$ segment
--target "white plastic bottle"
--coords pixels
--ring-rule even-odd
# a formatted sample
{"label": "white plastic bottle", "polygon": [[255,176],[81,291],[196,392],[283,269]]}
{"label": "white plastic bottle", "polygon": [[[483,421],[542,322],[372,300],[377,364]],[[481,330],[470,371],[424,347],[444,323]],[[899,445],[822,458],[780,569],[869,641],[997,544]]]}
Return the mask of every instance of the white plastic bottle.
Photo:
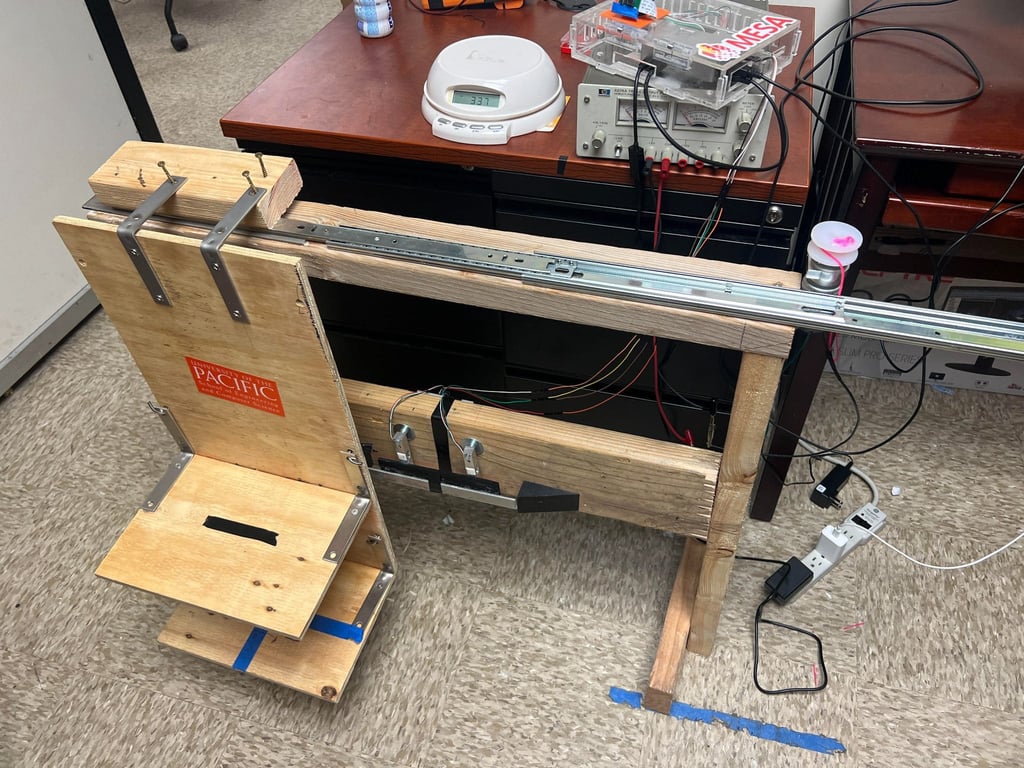
{"label": "white plastic bottle", "polygon": [[392,14],[392,6],[390,0],[354,0],[354,10],[357,20],[357,28],[362,36],[370,38],[378,38],[390,35],[394,29],[394,24]]}

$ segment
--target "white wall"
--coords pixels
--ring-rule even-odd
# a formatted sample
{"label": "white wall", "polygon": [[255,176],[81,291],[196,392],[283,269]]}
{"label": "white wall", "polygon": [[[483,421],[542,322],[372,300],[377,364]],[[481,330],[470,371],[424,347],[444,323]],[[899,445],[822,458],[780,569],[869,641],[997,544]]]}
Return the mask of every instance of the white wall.
{"label": "white wall", "polygon": [[60,311],[70,304],[80,315],[96,302],[50,223],[54,215],[79,213],[81,205],[91,194],[85,179],[125,140],[138,136],[84,3],[79,0],[0,0],[0,102],[4,111],[0,126],[4,178],[0,217],[0,395],[50,346],[64,334],[60,330]]}
{"label": "white wall", "polygon": [[[812,39],[837,21],[849,15],[849,0],[772,0],[780,4],[816,8],[814,34],[808,39]],[[820,51],[828,50],[831,44],[822,43]]]}

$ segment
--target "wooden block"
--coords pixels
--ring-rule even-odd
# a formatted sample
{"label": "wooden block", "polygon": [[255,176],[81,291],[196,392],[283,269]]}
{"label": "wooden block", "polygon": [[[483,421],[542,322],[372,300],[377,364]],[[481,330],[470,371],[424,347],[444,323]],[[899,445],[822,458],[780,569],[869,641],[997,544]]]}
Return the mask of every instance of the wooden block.
{"label": "wooden block", "polygon": [[649,682],[643,697],[643,707],[669,714],[684,655],[691,621],[691,615],[705,551],[705,544],[697,539],[687,538],[674,583],[658,649]]}
{"label": "wooden block", "polygon": [[725,443],[707,538],[707,544],[695,601],[690,633],[687,646],[690,651],[704,655],[709,654],[713,647],[723,602],[732,568],[741,528],[746,518],[749,501],[761,459],[761,452],[781,373],[782,359],[746,353],[742,359],[730,421],[730,426]]}
{"label": "wooden block", "polygon": [[[294,638],[302,637],[345,553],[335,562],[323,560],[354,499],[351,494],[299,482],[195,455],[155,511],[139,511],[95,572],[102,577],[213,611]],[[273,533],[274,544],[219,529],[225,525],[209,519],[215,518]]]}
{"label": "wooden block", "polygon": [[[580,494],[580,511],[641,525],[691,535],[706,536],[719,456],[714,452],[462,401],[456,401],[449,410],[448,423],[458,438],[474,436],[484,444],[484,452],[478,458],[482,478],[499,482],[502,494],[514,496],[526,480]],[[373,443],[375,457],[396,458],[392,441],[388,437],[388,413],[404,390],[358,382],[344,382],[361,439]],[[438,401],[437,395],[422,395],[402,402],[395,411],[395,423],[411,424],[418,435],[411,444],[416,465],[438,467],[429,418]],[[460,474],[466,474],[461,455],[453,444],[450,448],[452,470]]]}
{"label": "wooden block", "polygon": [[179,605],[158,637],[161,643],[200,657],[332,702],[337,702],[376,620],[390,584],[378,595],[372,596],[377,605],[366,626],[356,627],[354,623],[359,610],[370,595],[380,571],[347,561],[339,567],[337,576],[317,612],[317,617],[301,642],[271,632],[265,634],[251,625],[188,605]]}
{"label": "wooden block", "polygon": [[158,163],[162,161],[171,175],[188,179],[168,202],[159,209],[158,214],[211,223],[218,222],[250,186],[241,173],[248,171],[254,185],[268,191],[242,223],[248,227],[268,228],[275,225],[301,189],[302,181],[293,159],[266,155],[262,158],[267,173],[264,177],[260,162],[254,155],[222,150],[203,149],[171,144],[128,141],[88,179],[94,193],[104,204],[126,211],[134,210],[167,179]]}

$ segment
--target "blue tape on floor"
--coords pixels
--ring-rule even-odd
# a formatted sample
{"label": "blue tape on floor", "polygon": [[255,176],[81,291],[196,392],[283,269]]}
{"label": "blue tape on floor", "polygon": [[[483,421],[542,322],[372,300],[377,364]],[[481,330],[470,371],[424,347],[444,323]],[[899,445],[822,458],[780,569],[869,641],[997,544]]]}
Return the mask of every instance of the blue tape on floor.
{"label": "blue tape on floor", "polygon": [[[677,719],[708,723],[721,723],[734,730],[746,732],[756,737],[816,752],[829,754],[846,752],[845,746],[841,742],[825,736],[801,732],[755,720],[713,710],[695,707],[679,702],[673,702],[669,715]],[[641,708],[642,697],[640,693],[614,687],[609,690],[609,695],[613,702],[627,705],[636,709]]]}
{"label": "blue tape on floor", "polygon": [[267,633],[265,629],[254,627],[251,631],[245,643],[239,652],[231,668],[244,673],[248,668],[259,647]]}
{"label": "blue tape on floor", "polygon": [[310,629],[340,638],[352,640],[358,644],[363,640],[364,632],[362,628],[324,616],[319,615],[315,615],[310,625]]}

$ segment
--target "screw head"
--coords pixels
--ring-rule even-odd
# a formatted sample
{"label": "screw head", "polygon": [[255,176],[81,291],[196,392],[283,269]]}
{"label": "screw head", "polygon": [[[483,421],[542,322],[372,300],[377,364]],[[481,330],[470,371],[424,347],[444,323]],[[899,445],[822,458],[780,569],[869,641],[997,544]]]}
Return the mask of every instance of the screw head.
{"label": "screw head", "polygon": [[765,221],[769,224],[777,224],[781,222],[784,216],[783,211],[778,205],[770,205],[765,214]]}

